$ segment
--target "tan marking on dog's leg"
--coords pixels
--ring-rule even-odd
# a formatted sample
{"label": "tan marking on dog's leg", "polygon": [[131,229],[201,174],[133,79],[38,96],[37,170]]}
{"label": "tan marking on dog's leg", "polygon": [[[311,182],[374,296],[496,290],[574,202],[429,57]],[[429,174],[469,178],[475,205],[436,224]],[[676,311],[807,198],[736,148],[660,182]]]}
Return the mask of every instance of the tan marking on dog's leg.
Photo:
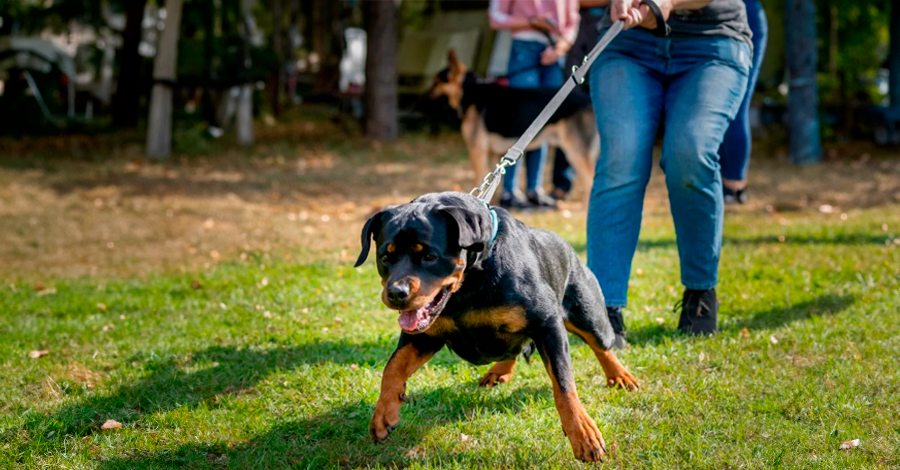
{"label": "tan marking on dog's leg", "polygon": [[609,387],[617,387],[632,391],[639,389],[640,385],[636,378],[619,362],[614,352],[603,348],[596,337],[590,333],[579,329],[567,321],[565,324],[566,329],[580,338],[591,348],[601,365],[607,378],[607,383]]}
{"label": "tan marking on dog's leg", "polygon": [[601,434],[593,419],[586,413],[578,397],[574,382],[566,385],[566,392],[564,392],[549,364],[545,360],[545,367],[551,379],[555,405],[559,414],[564,432],[569,440],[576,458],[584,461],[593,462],[602,460],[606,453],[605,443]]}
{"label": "tan marking on dog's leg", "polygon": [[395,351],[385,367],[382,378],[380,394],[375,408],[375,412],[370,423],[370,433],[376,442],[382,442],[399,423],[399,410],[401,402],[405,401],[405,388],[407,379],[433,356],[435,352],[423,353],[411,344],[406,344]]}
{"label": "tan marking on dog's leg", "polygon": [[516,359],[496,362],[488,372],[483,376],[479,382],[479,386],[484,387],[492,387],[498,384],[508,383],[510,381],[516,361]]}
{"label": "tan marking on dog's leg", "polygon": [[469,153],[470,160],[474,171],[474,186],[479,186],[488,171],[489,142],[489,138],[482,122],[480,114],[473,105],[466,112],[464,116],[461,131],[466,142]]}
{"label": "tan marking on dog's leg", "polygon": [[573,124],[567,121],[561,124],[559,134],[560,146],[565,154],[568,162],[575,169],[577,178],[581,185],[586,198],[585,203],[589,198],[594,176],[594,157],[590,150],[590,146],[585,146],[583,141],[576,135],[576,131],[572,128]]}

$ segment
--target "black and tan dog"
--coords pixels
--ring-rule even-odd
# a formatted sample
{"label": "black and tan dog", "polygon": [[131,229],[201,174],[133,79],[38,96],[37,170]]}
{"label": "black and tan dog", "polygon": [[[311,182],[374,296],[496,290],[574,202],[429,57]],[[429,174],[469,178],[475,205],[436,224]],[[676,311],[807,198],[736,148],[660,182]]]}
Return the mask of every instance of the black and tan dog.
{"label": "black and tan dog", "polygon": [[[479,184],[488,170],[489,161],[497,160],[513,145],[556,93],[555,89],[528,89],[512,88],[481,80],[458,60],[453,49],[448,52],[448,68],[441,71],[434,79],[429,95],[433,99],[446,97],[450,106],[456,110],[462,121],[461,130],[475,173],[475,186]],[[599,153],[599,136],[589,96],[576,87],[526,150],[538,149],[545,143],[562,149],[585,189],[585,194],[589,195],[594,173],[594,163]]]}
{"label": "black and tan dog", "polygon": [[591,462],[602,458],[606,451],[600,431],[581,405],[575,388],[567,332],[577,335],[589,345],[601,363],[609,385],[637,389],[637,380],[621,365],[610,348],[614,337],[598,282],[565,241],[549,231],[530,228],[500,208],[492,209],[467,193],[449,192],[424,195],[407,204],[390,207],[369,218],[362,231],[362,250],[356,266],[367,260],[371,237],[376,241],[377,267],[383,286],[382,300],[388,307],[399,311],[400,341],[384,370],[380,394],[370,426],[372,437],[380,443],[398,424],[407,379],[445,345],[462,358],[474,364],[495,364],[480,381],[481,387],[509,382],[518,354],[537,349],[551,378],[555,404],[576,457]]}

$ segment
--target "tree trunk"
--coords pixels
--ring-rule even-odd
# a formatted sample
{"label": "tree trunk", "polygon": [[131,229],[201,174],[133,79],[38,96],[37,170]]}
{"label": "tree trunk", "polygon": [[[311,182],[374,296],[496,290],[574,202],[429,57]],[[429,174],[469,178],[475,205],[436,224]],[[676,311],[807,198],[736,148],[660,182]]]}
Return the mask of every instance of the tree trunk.
{"label": "tree trunk", "polygon": [[154,77],[155,83],[152,90],[150,108],[146,151],[148,156],[156,158],[167,158],[171,151],[172,119],[172,106],[173,87],[176,77],[176,64],[179,32],[181,20],[182,0],[167,0],[165,6],[167,12],[164,29],[161,34],[154,63]]}
{"label": "tree trunk", "polygon": [[[318,61],[317,70],[315,70],[313,88],[315,94],[324,95],[333,95],[338,91],[340,76],[340,62],[343,51],[343,29],[341,15],[341,2],[333,0],[313,0],[311,14],[308,18],[310,22],[309,35],[311,49]],[[382,4],[385,0],[372,0]]]}
{"label": "tree trunk", "polygon": [[814,0],[785,0],[785,25],[792,25],[785,29],[786,57],[789,80],[788,109],[788,127],[790,154],[791,159],[795,164],[806,165],[818,163],[821,156],[821,141],[818,111],[817,60],[817,39],[815,5]]}
{"label": "tree trunk", "polygon": [[[253,87],[251,83],[246,83],[241,88],[240,95],[238,99],[236,120],[237,134],[237,140],[240,145],[247,146],[254,144],[253,113],[252,105]],[[252,64],[250,54],[250,41],[253,34],[253,27],[254,21],[252,15],[252,11],[255,0],[241,0],[242,30],[244,46],[244,59],[245,79],[250,80],[249,74]]]}
{"label": "tree trunk", "polygon": [[367,9],[367,56],[365,74],[366,134],[369,139],[388,141],[396,139],[398,132],[398,99],[396,66],[397,44],[398,11],[393,1],[369,1],[364,3]]}
{"label": "tree trunk", "polygon": [[281,106],[281,86],[285,60],[284,53],[282,28],[283,22],[283,4],[282,0],[272,0],[272,17],[273,21],[272,40],[272,46],[276,59],[277,67],[273,70],[270,79],[270,104],[272,114],[276,117],[280,116]]}
{"label": "tree trunk", "polygon": [[120,50],[117,61],[119,66],[119,73],[117,81],[117,89],[113,111],[114,115],[114,120],[121,128],[133,128],[137,125],[140,94],[140,70],[141,60],[138,49],[141,38],[143,20],[145,7],[147,0],[133,0],[127,3],[126,16],[126,25],[123,34],[123,46]]}
{"label": "tree trunk", "polygon": [[889,65],[890,71],[890,102],[892,107],[896,109],[900,109],[900,0],[893,0],[891,6],[890,39]]}

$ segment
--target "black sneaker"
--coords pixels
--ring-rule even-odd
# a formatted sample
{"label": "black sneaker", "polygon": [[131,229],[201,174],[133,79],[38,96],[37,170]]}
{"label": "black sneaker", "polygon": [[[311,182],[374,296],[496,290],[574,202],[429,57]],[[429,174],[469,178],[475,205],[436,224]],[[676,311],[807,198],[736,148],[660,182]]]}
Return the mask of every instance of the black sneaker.
{"label": "black sneaker", "polygon": [[628,344],[626,338],[624,319],[622,315],[622,307],[617,307],[607,306],[607,313],[615,336],[613,344],[613,349],[624,349]]}
{"label": "black sneaker", "polygon": [[568,200],[569,192],[560,188],[556,188],[551,192],[550,196],[557,201],[564,201]]}
{"label": "black sneaker", "polygon": [[527,200],[535,207],[541,209],[557,209],[558,207],[556,200],[540,191],[529,191],[527,194]]}
{"label": "black sneaker", "polygon": [[744,204],[748,201],[748,196],[746,192],[746,188],[738,190],[733,190],[728,188],[723,185],[724,203],[727,205]]}
{"label": "black sneaker", "polygon": [[708,335],[717,332],[717,322],[718,302],[715,287],[707,290],[696,290],[686,289],[683,295],[681,302],[676,304],[675,309],[681,309],[680,319],[678,326],[679,330],[685,333],[695,335]]}
{"label": "black sneaker", "polygon": [[534,207],[524,198],[522,196],[520,192],[513,193],[505,192],[501,195],[499,206],[510,211],[530,209]]}

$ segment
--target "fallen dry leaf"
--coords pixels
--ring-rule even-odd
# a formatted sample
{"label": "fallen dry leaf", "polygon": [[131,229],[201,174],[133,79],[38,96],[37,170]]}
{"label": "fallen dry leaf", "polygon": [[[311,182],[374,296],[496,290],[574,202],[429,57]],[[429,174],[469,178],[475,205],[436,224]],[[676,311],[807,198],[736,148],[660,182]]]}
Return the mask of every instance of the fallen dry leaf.
{"label": "fallen dry leaf", "polygon": [[358,365],[354,363],[349,366],[351,370],[356,371],[360,370]]}
{"label": "fallen dry leaf", "polygon": [[109,419],[101,425],[101,430],[107,430],[121,428],[122,424],[121,423],[111,419]]}
{"label": "fallen dry leaf", "polygon": [[769,339],[772,344],[778,344],[779,342],[777,338],[773,335],[772,336],[771,334]]}
{"label": "fallen dry leaf", "polygon": [[35,292],[39,292],[43,290],[44,290],[45,286],[40,282],[36,282],[34,285],[34,288]]}
{"label": "fallen dry leaf", "polygon": [[662,325],[666,322],[665,318],[659,317],[658,316],[655,320],[657,324]]}
{"label": "fallen dry leaf", "polygon": [[28,356],[33,359],[36,359],[45,356],[49,354],[49,350],[36,350],[29,352]]}
{"label": "fallen dry leaf", "polygon": [[107,306],[103,303],[98,303],[96,306],[97,308],[103,312],[106,312],[107,310]]}
{"label": "fallen dry leaf", "polygon": [[469,436],[465,434],[461,434],[461,438],[460,436],[462,442],[466,442],[470,440],[470,436]]}
{"label": "fallen dry leaf", "polygon": [[37,292],[37,296],[42,296],[51,295],[57,293],[57,289],[54,287],[50,287],[52,288],[47,288],[39,291]]}
{"label": "fallen dry leaf", "polygon": [[840,446],[840,450],[848,450],[853,449],[859,447],[860,443],[860,439],[854,439],[847,441],[843,442]]}
{"label": "fallen dry leaf", "polygon": [[191,283],[191,288],[196,289],[194,290],[202,288],[202,284],[197,280],[193,280]]}
{"label": "fallen dry leaf", "polygon": [[750,334],[748,328],[742,328],[739,333],[739,337],[748,338],[750,337]]}

